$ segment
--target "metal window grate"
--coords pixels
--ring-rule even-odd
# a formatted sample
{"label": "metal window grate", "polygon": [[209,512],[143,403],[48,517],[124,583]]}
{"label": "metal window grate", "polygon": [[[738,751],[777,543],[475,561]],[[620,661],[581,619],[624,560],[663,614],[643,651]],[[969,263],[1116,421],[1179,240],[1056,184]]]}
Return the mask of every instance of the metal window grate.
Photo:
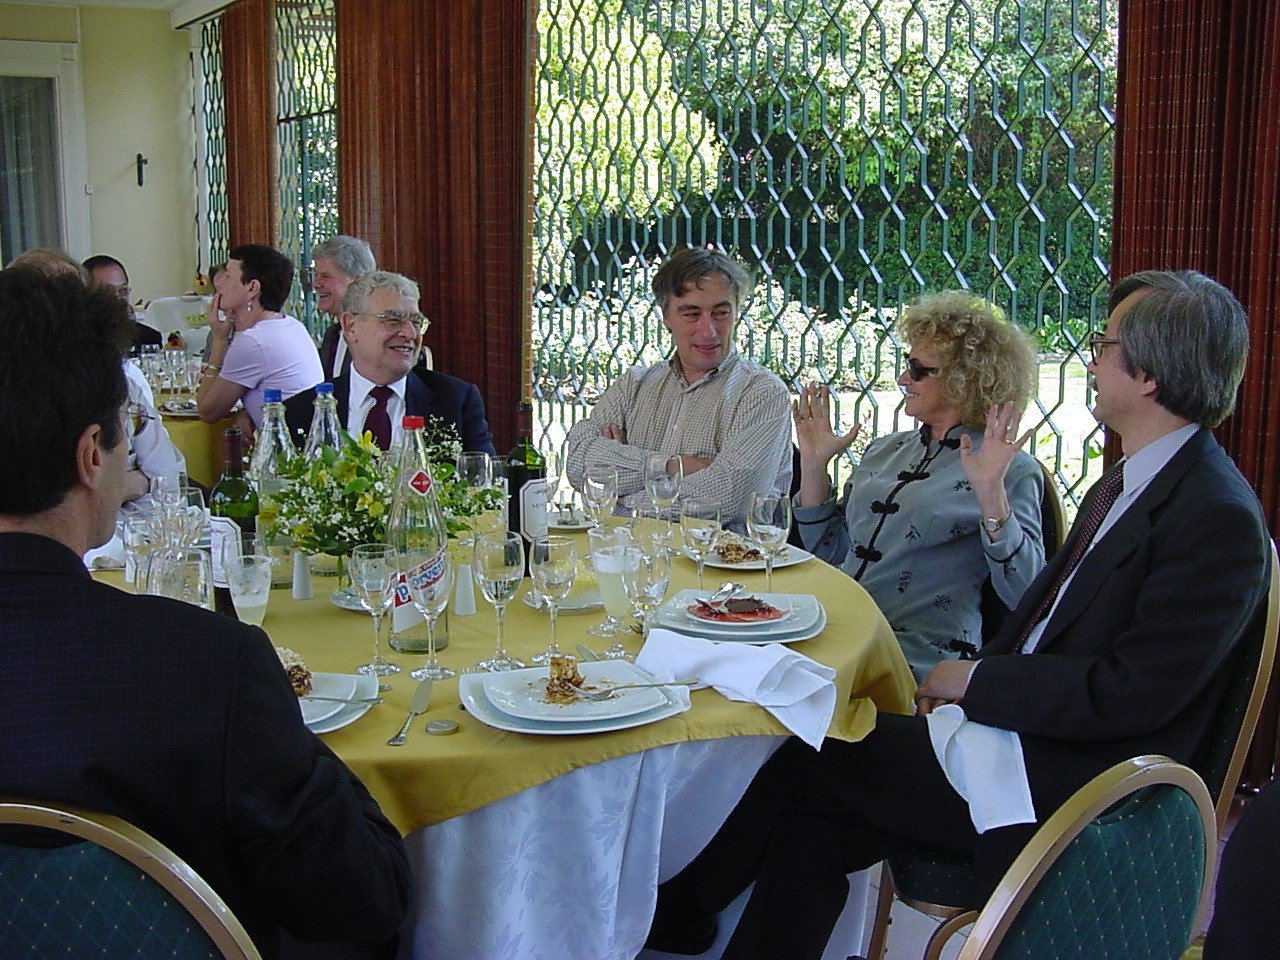
{"label": "metal window grate", "polygon": [[836,389],[844,422],[865,418],[874,436],[903,426],[896,379],[902,353],[890,330],[900,306],[924,291],[958,286],[983,293],[1039,338],[1043,353],[1039,399],[1026,420],[1037,425],[1033,451],[1053,465],[1059,484],[1073,502],[1099,468],[1100,434],[1088,412],[1082,353],[1088,333],[1104,320],[1110,235],[1116,29],[1113,8],[1103,0],[548,0],[540,6],[535,175],[535,382],[543,441],[553,444],[626,365],[661,357],[667,342],[646,290],[654,264],[680,243],[715,243],[751,264],[761,278],[738,333],[743,352],[772,368],[793,386],[816,378]]}
{"label": "metal window grate", "polygon": [[198,190],[203,191],[205,225],[209,250],[208,266],[224,263],[227,258],[229,243],[226,156],[224,77],[222,67],[222,27],[220,17],[200,24],[199,62],[202,82],[198,87],[200,104],[199,115],[203,128],[203,177],[198,177]]}

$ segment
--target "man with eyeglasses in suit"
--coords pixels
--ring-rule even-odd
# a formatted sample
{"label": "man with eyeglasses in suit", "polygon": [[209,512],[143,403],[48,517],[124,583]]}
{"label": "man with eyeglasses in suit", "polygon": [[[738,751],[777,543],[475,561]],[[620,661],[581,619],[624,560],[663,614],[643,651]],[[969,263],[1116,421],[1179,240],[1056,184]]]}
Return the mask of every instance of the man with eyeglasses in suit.
{"label": "man with eyeglasses in suit", "polygon": [[[349,369],[334,378],[333,385],[340,425],[355,437],[368,430],[382,449],[388,449],[398,441],[404,415],[434,417],[457,428],[464,450],[495,453],[482,399],[476,385],[417,365],[428,320],[419,311],[419,289],[415,281],[388,271],[372,271],[351,282],[343,301],[342,330],[352,361]],[[312,421],[316,391],[310,388],[285,402],[286,418],[291,433],[305,435]]]}

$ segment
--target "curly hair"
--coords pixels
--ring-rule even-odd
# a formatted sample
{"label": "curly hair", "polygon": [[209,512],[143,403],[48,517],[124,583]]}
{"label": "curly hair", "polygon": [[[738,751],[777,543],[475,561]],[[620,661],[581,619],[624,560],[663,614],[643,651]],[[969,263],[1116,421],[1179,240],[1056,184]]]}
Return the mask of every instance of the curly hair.
{"label": "curly hair", "polygon": [[906,308],[897,325],[898,336],[906,342],[913,344],[929,341],[940,356],[944,396],[959,409],[962,424],[974,429],[984,429],[989,406],[1012,401],[1019,410],[1025,408],[1037,379],[1037,354],[1031,336],[1008,320],[997,306],[967,291],[951,290],[923,297]]}

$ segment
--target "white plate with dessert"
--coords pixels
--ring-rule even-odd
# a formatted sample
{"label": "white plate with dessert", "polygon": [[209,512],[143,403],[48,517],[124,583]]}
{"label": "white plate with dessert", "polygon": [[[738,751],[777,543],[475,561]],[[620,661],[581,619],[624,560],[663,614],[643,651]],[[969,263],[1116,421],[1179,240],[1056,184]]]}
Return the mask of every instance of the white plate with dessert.
{"label": "white plate with dessert", "polygon": [[328,702],[328,700],[313,700],[308,697],[340,698],[347,699],[354,699],[359,676],[342,674],[314,673],[312,677],[312,688],[310,693],[299,698],[304,722],[309,726],[323,722],[338,713],[346,704]]}
{"label": "white plate with dessert", "polygon": [[[361,704],[338,704],[338,710],[323,720],[306,724],[313,733],[320,734],[332,732],[347,726],[364,716],[373,705],[369,703]],[[356,681],[352,699],[365,699],[378,697],[378,677],[355,675],[336,675],[314,674],[319,677],[333,676],[348,677]]]}
{"label": "white plate with dessert", "polygon": [[313,733],[327,733],[350,724],[367,712],[371,704],[355,704],[333,703],[327,700],[313,700],[308,697],[328,697],[346,699],[360,699],[376,697],[378,690],[377,677],[326,673],[311,673],[300,655],[288,648],[276,646],[275,650],[293,690],[297,697],[304,722]]}
{"label": "white plate with dessert", "polygon": [[[623,716],[580,718],[575,714],[566,714],[556,719],[533,719],[511,715],[489,699],[485,687],[486,680],[536,672],[544,689],[549,677],[547,668],[534,668],[526,671],[512,671],[502,674],[468,674],[460,677],[459,692],[462,704],[473,717],[495,728],[513,732],[550,735],[570,735],[609,732],[637,727],[674,716],[689,709],[688,700],[674,689],[664,687],[633,691],[620,691],[612,700],[589,704],[592,708],[609,706],[632,693],[657,693],[656,706]],[[653,682],[650,675],[626,661],[610,661],[578,665],[587,668],[588,675],[613,679],[630,678],[630,682]],[[597,673],[597,667],[605,671]]]}
{"label": "white plate with dessert", "polygon": [[654,614],[654,625],[690,635],[719,642],[733,642],[753,644],[790,643],[811,639],[821,633],[827,623],[827,614],[814,595],[763,593],[753,595],[770,604],[788,609],[790,613],[785,619],[759,625],[757,629],[743,629],[740,625],[716,623],[689,616],[686,608],[695,603],[698,596],[706,596],[706,591],[687,589],[680,591]]}
{"label": "white plate with dessert", "polygon": [[[766,568],[763,556],[757,548],[732,532],[726,532],[722,537],[722,541],[706,560],[705,566],[715,568],[742,571],[762,571]],[[773,560],[773,569],[776,570],[805,562],[811,558],[812,554],[791,544],[785,544]]]}
{"label": "white plate with dessert", "polygon": [[572,657],[562,657],[550,668],[541,667],[483,675],[482,682],[485,694],[492,704],[513,717],[552,722],[571,722],[629,717],[661,706],[667,701],[660,688],[621,690],[608,700],[595,701],[575,696],[572,691],[580,686],[587,690],[597,690],[621,684],[654,682],[651,677],[628,661],[601,661],[577,663]]}

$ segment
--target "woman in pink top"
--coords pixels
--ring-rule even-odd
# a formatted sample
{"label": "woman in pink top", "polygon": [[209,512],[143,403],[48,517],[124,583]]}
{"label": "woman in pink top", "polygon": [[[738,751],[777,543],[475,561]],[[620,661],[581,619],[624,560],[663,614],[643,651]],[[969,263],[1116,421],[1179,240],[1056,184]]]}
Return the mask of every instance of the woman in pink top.
{"label": "woman in pink top", "polygon": [[215,294],[209,307],[210,355],[201,372],[197,396],[197,409],[202,420],[213,423],[227,416],[238,401],[242,401],[253,430],[260,426],[263,390],[280,389],[286,399],[321,382],[323,375],[316,347],[305,327],[296,319],[280,312],[292,286],[294,271],[292,263],[275,249],[257,244],[244,244],[232,249],[226,267],[215,278]]}

